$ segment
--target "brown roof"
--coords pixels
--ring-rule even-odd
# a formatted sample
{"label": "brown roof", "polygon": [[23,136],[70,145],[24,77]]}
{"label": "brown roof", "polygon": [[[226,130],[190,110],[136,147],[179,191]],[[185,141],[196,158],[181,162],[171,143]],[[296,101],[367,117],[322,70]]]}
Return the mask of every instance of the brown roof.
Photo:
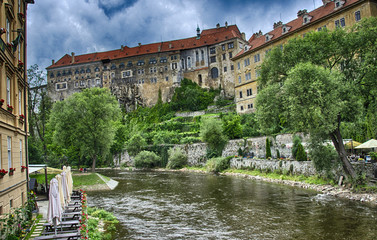
{"label": "brown roof", "polygon": [[[235,56],[234,59],[241,55],[245,55],[262,46],[270,44],[270,42],[276,39],[280,38],[285,35],[305,27],[311,23],[318,21],[327,16],[335,12],[341,11],[345,7],[349,6],[357,2],[361,2],[365,0],[347,0],[343,6],[339,8],[335,9],[335,2],[330,2],[312,11],[307,13],[312,18],[308,24],[303,25],[303,15],[302,15],[295,19],[274,29],[266,34],[260,36],[256,33],[251,36],[249,40],[250,48],[248,51],[242,51]],[[282,31],[282,27],[284,26],[290,27],[289,31],[283,35]],[[272,36],[270,41],[266,42],[266,35]]]}
{"label": "brown roof", "polygon": [[72,56],[67,54],[65,55],[55,63],[46,69],[51,69],[57,67],[67,66],[98,61],[109,59],[110,60],[141,55],[161,52],[165,52],[190,49],[219,43],[228,40],[236,38],[242,38],[242,35],[236,25],[228,25],[230,26],[204,30],[203,30],[199,39],[196,37],[157,43],[142,45],[130,48],[126,46],[122,49],[96,53],[92,53],[74,56],[75,61],[72,64]]}

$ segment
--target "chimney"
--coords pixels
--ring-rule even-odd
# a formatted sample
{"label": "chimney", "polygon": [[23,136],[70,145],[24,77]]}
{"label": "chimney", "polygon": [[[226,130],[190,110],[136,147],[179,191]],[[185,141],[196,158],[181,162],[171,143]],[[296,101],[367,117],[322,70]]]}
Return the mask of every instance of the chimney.
{"label": "chimney", "polygon": [[273,28],[274,29],[280,26],[282,26],[282,21],[278,21],[280,22],[274,23]]}
{"label": "chimney", "polygon": [[173,48],[172,47],[172,44],[170,42],[169,44],[169,49]]}
{"label": "chimney", "polygon": [[139,48],[141,45],[141,43],[138,43]]}
{"label": "chimney", "polygon": [[71,54],[72,57],[72,61],[70,62],[75,63],[75,53],[73,51]]}
{"label": "chimney", "polygon": [[52,60],[52,65],[56,64],[55,63],[55,60],[53,58]]}
{"label": "chimney", "polygon": [[227,20],[225,23],[225,26],[227,29],[228,25]]}
{"label": "chimney", "polygon": [[217,30],[218,29],[220,28],[220,24],[218,23],[216,26]]}
{"label": "chimney", "polygon": [[161,45],[159,45],[158,48],[158,52],[161,52]]}
{"label": "chimney", "polygon": [[326,4],[331,2],[333,0],[322,0],[324,6],[326,6]]}
{"label": "chimney", "polygon": [[299,10],[297,14],[297,17],[299,17],[307,13],[307,10],[305,9],[301,10]]}
{"label": "chimney", "polygon": [[246,41],[246,36],[244,32],[242,32],[241,35],[242,35],[242,39]]}
{"label": "chimney", "polygon": [[122,44],[121,46],[121,51],[125,50],[124,49],[124,46]]}

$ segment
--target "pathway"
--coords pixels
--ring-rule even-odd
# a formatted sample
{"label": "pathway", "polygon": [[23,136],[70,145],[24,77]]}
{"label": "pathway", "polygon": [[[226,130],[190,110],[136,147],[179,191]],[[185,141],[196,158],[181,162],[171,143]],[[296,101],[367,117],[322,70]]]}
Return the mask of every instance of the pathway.
{"label": "pathway", "polygon": [[102,179],[111,190],[114,190],[118,184],[119,182],[112,179],[108,180],[106,179],[101,175],[97,173],[96,172],[97,176],[98,176]]}

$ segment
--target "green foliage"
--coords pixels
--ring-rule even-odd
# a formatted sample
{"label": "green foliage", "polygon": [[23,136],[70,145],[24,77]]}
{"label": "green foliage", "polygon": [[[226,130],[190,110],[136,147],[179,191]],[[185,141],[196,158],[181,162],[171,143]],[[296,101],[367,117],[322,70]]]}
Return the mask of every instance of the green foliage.
{"label": "green foliage", "polygon": [[161,159],[158,155],[153,152],[147,151],[142,151],[136,155],[134,160],[134,164],[136,168],[152,168],[156,167],[160,165]]}
{"label": "green foliage", "polygon": [[196,137],[183,137],[182,139],[181,137],[180,144],[191,144],[201,142],[200,138]]}
{"label": "green foliage", "polygon": [[218,93],[215,91],[208,91],[202,88],[194,82],[188,79],[183,79],[179,88],[176,88],[171,103],[171,109],[175,111],[193,111],[202,110],[206,109],[209,105],[213,103],[214,96]]}
{"label": "green foliage", "polygon": [[272,157],[271,150],[271,144],[269,138],[266,138],[266,159],[270,158]]}
{"label": "green foliage", "polygon": [[293,143],[292,150],[291,150],[293,158],[296,159],[298,148],[298,147],[301,143],[302,141],[300,136],[296,135],[293,136],[293,141],[292,139]]}
{"label": "green foliage", "polygon": [[280,159],[280,152],[277,148],[276,150],[276,158],[279,159]]}
{"label": "green foliage", "polygon": [[309,152],[309,156],[311,160],[314,164],[315,169],[316,168],[317,172],[326,177],[330,176],[331,171],[336,165],[336,163],[339,163],[339,157],[333,146],[329,145],[325,145],[320,141],[316,139],[311,139],[309,146],[310,151]]}
{"label": "green foliage", "polygon": [[230,167],[230,158],[218,157],[216,158],[212,158],[208,160],[205,166],[207,171],[210,172],[217,173],[221,172]]}
{"label": "green foliage", "polygon": [[111,151],[113,154],[116,153],[120,153],[124,149],[126,140],[126,126],[122,125],[123,124],[118,124],[118,126],[116,126],[116,130],[113,143],[111,146]]}
{"label": "green foliage", "polygon": [[[115,233],[116,227],[116,226],[119,222],[113,214],[102,209],[88,207],[87,210],[88,214],[90,217],[87,222],[89,233],[88,231],[89,237],[88,235],[89,239],[98,240],[108,239],[112,239],[112,235]],[[99,229],[100,221],[104,223],[104,228],[105,232],[101,232]]]}
{"label": "green foliage", "polygon": [[99,157],[108,155],[115,133],[115,122],[119,120],[121,111],[119,105],[114,96],[111,95],[108,89],[98,88],[90,88],[74,94],[67,99],[63,101],[55,103],[50,118],[49,123],[53,132],[53,142],[66,150],[73,146],[77,149],[80,157],[87,156],[92,160],[92,171],[95,171],[96,161]]}
{"label": "green foliage", "polygon": [[158,131],[153,133],[153,143],[154,145],[165,144],[177,144],[180,142],[179,135],[174,131]]}
{"label": "green foliage", "polygon": [[128,152],[131,156],[135,156],[147,145],[145,140],[141,135],[140,133],[136,133],[130,138],[126,145],[126,148]]}
{"label": "green foliage", "polygon": [[298,161],[307,161],[307,155],[302,144],[300,143],[297,148],[296,159]]}
{"label": "green foliage", "polygon": [[223,115],[222,118],[223,133],[230,139],[234,139],[241,138],[242,136],[242,131],[241,120],[239,115],[232,113],[234,114]]}
{"label": "green foliage", "polygon": [[228,140],[222,131],[222,126],[221,121],[214,118],[203,119],[200,130],[200,136],[202,139],[202,141],[207,143],[209,152],[211,152],[213,157],[214,156],[221,156],[222,151],[224,148]]}
{"label": "green foliage", "polygon": [[259,126],[255,113],[251,113],[249,114],[243,114],[239,117],[241,117],[242,135],[244,137],[253,137],[260,136],[259,127]]}
{"label": "green foliage", "polygon": [[179,148],[170,148],[168,151],[169,156],[169,160],[167,166],[167,168],[172,169],[177,169],[181,168],[185,165],[187,164],[187,155],[183,149]]}
{"label": "green foliage", "polygon": [[375,161],[377,161],[377,152],[369,152],[369,156],[370,155],[372,160]]}

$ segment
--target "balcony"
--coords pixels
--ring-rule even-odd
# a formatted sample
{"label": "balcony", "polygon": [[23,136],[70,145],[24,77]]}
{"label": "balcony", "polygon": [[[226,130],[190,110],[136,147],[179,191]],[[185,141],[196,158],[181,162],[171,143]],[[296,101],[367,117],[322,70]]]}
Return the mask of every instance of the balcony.
{"label": "balcony", "polygon": [[1,51],[3,51],[4,53],[6,46],[6,45],[4,41],[0,38],[0,47]]}

